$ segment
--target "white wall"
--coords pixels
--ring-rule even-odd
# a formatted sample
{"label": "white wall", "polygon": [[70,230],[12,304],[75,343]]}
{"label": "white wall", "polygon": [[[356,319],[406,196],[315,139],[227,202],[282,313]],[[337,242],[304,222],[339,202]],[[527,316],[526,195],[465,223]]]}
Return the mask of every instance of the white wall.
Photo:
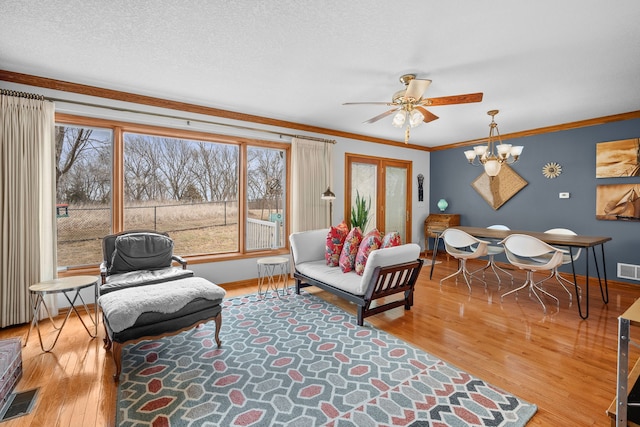
{"label": "white wall", "polygon": [[[333,223],[341,221],[344,212],[345,164],[345,152],[380,157],[413,161],[412,181],[412,241],[424,247],[423,222],[428,214],[429,198],[430,153],[425,151],[347,139],[336,138],[330,135],[303,133],[294,130],[278,128],[165,109],[110,100],[18,84],[3,82],[3,88],[20,91],[41,94],[47,97],[135,110],[152,113],[184,117],[182,120],[156,116],[149,114],[136,114],[128,112],[71,103],[56,102],[56,111],[61,113],[177,128],[210,132],[214,133],[282,142],[289,142],[291,137],[280,137],[279,135],[198,122],[197,120],[240,125],[252,128],[259,128],[274,132],[294,133],[330,139],[336,139],[337,143],[333,147],[334,183],[332,189],[337,196],[333,206]],[[255,258],[193,265],[188,266],[198,275],[219,284],[257,278]],[[421,174],[425,177],[424,188],[424,201],[419,203],[417,174]],[[404,134],[402,130],[398,130],[398,141],[404,140]],[[363,133],[368,130],[365,126],[372,126],[363,124]]]}

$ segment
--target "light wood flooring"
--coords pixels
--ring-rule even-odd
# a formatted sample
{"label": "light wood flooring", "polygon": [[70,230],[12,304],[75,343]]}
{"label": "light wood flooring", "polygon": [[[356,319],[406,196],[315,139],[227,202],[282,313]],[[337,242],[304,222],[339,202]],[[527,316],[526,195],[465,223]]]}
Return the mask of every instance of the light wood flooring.
{"label": "light wood flooring", "polygon": [[[546,316],[540,304],[525,292],[509,296],[501,303],[500,295],[512,286],[504,275],[501,290],[492,274],[487,275],[487,289],[478,281],[473,282],[471,295],[464,282],[451,279],[439,286],[439,280],[457,269],[456,260],[447,261],[443,256],[442,263],[435,266],[433,280],[429,280],[429,266],[425,265],[415,292],[415,305],[409,312],[399,308],[365,319],[365,323],[384,330],[494,385],[537,405],[539,409],[528,426],[607,426],[610,422],[605,412],[616,393],[617,317],[640,296],[640,287],[609,282],[609,305],[602,302],[597,284],[591,284],[591,303],[589,320],[580,320],[575,302],[570,307],[566,293],[557,286],[551,284],[545,287],[560,298],[561,304],[559,311],[550,302]],[[1,427],[34,426],[113,426],[115,421],[116,387],[112,378],[114,367],[111,355],[102,349],[103,330],[100,324],[98,338],[91,340],[73,313],[52,353],[42,353],[36,336],[32,336],[23,351],[24,374],[17,387],[18,391],[39,388],[39,396],[31,414],[3,423]],[[352,313],[354,306],[318,289],[307,288],[312,292]],[[0,329],[0,339],[24,336],[28,327],[22,326]],[[229,297],[255,292],[256,286],[227,288]],[[516,283],[523,283],[524,274],[517,272]],[[632,348],[631,359],[635,360],[640,350]],[[482,265],[473,263],[471,269]]]}

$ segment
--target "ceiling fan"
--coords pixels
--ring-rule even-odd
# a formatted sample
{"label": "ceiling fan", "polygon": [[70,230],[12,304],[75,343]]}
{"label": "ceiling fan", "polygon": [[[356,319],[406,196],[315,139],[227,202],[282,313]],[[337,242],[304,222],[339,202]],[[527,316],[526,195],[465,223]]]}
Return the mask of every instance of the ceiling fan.
{"label": "ceiling fan", "polygon": [[373,123],[383,118],[395,113],[393,118],[392,125],[396,127],[403,127],[406,123],[405,140],[408,144],[410,128],[418,126],[423,122],[427,123],[439,118],[424,107],[426,106],[438,106],[478,102],[482,101],[483,92],[433,98],[423,98],[423,95],[431,83],[430,79],[417,79],[415,74],[404,74],[399,79],[401,83],[405,85],[405,89],[395,92],[391,102],[351,102],[343,103],[343,105],[361,105],[365,104],[374,105],[383,105],[392,106],[393,108],[366,121],[363,123]]}

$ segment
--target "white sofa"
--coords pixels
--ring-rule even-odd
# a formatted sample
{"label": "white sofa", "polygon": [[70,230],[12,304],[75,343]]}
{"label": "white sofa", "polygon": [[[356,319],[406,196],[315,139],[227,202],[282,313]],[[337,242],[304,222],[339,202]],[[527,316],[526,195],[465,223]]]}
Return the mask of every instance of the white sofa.
{"label": "white sofa", "polygon": [[[329,229],[321,229],[290,234],[289,238],[294,268],[294,277],[296,281],[296,293],[300,293],[301,288],[307,286],[316,286],[346,299],[358,305],[357,318],[358,325],[362,326],[364,318],[403,305],[407,311],[413,304],[414,287],[423,263],[419,258],[421,250],[418,244],[411,243],[395,247],[375,250],[370,253],[362,277],[353,271],[344,274],[340,268],[327,266],[325,258],[326,240]],[[371,304],[374,300],[403,292],[403,297],[371,308]]]}

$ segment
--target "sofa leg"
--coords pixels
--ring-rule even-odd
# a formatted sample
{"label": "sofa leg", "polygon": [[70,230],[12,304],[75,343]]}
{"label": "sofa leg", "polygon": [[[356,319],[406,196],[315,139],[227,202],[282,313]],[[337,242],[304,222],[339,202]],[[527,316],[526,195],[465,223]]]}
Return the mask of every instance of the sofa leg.
{"label": "sofa leg", "polygon": [[358,306],[357,313],[357,322],[358,326],[363,326],[364,312],[364,307],[360,306]]}
{"label": "sofa leg", "polygon": [[216,316],[214,320],[216,324],[215,335],[215,340],[217,344],[218,347],[222,346],[221,345],[221,341],[219,337],[219,333],[221,328],[222,318],[222,312],[219,312]]}
{"label": "sofa leg", "polygon": [[301,287],[301,280],[297,279],[296,280],[296,294],[299,295],[300,295]]}

